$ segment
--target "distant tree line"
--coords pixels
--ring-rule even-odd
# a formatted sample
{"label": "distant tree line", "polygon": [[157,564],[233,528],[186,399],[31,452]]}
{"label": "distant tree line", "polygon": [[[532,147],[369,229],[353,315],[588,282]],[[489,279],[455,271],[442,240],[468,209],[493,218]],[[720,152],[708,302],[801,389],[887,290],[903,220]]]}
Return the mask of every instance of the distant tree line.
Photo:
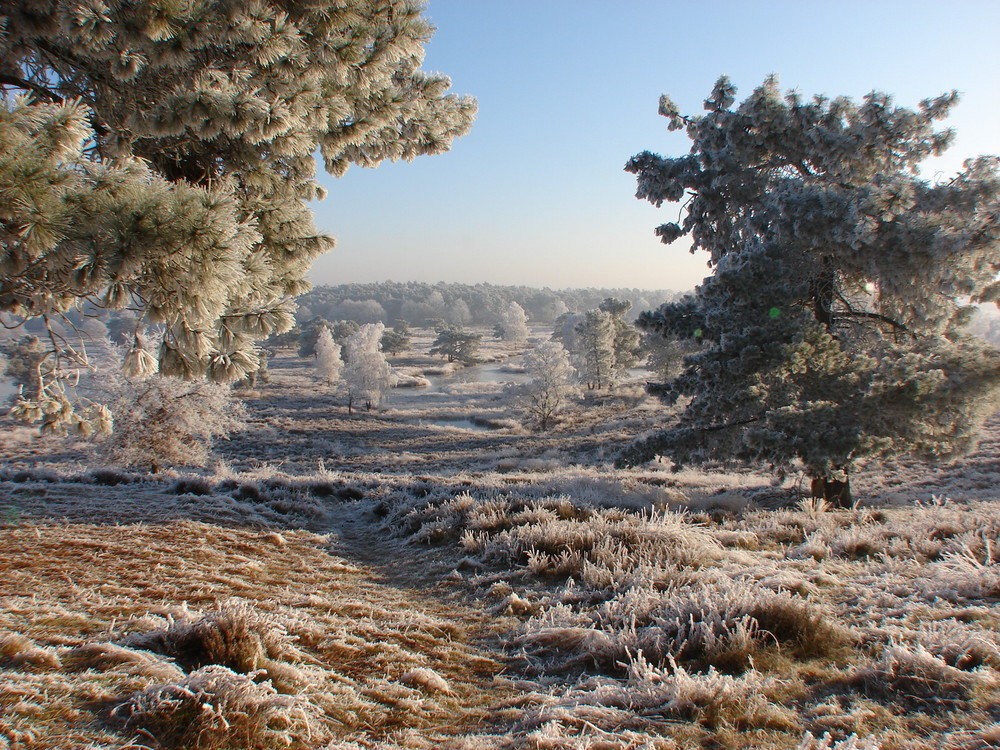
{"label": "distant tree line", "polygon": [[520,306],[531,323],[552,323],[567,312],[581,312],[596,308],[608,297],[630,302],[633,315],[679,297],[678,293],[667,290],[615,289],[541,289],[523,286],[502,286],[484,283],[474,285],[442,282],[434,284],[415,282],[402,283],[389,281],[363,284],[346,284],[335,286],[318,286],[298,298],[297,323],[302,328],[316,317],[328,320],[351,320],[360,324],[379,322],[389,325],[401,320],[416,326],[434,325],[442,321],[452,325],[496,325],[502,322],[513,302]]}

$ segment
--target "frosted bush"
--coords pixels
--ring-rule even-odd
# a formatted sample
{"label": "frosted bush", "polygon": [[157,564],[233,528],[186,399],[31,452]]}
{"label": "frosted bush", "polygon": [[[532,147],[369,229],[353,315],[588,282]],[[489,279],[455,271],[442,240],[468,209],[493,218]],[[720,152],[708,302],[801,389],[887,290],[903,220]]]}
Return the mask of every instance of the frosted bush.
{"label": "frosted bush", "polygon": [[155,375],[144,377],[126,375],[116,364],[121,358],[119,349],[107,344],[100,358],[99,373],[89,379],[81,388],[96,400],[107,405],[114,419],[114,431],[100,443],[100,450],[109,461],[122,466],[147,468],[154,472],[166,466],[204,466],[210,458],[213,442],[245,427],[246,410],[243,403],[234,397],[228,385],[201,380],[191,380]]}
{"label": "frosted bush", "polygon": [[137,730],[155,738],[159,747],[189,750],[243,750],[249,747],[275,747],[298,748],[312,747],[322,734],[315,729],[310,705],[304,700],[278,694],[270,684],[254,682],[253,675],[239,674],[225,667],[212,665],[196,670],[179,682],[152,686],[134,695],[118,705],[111,712],[112,721],[131,731]]}
{"label": "frosted bush", "polygon": [[223,666],[238,673],[265,675],[281,692],[294,692],[310,681],[303,669],[292,663],[301,661],[302,655],[295,647],[282,624],[259,612],[250,603],[234,600],[226,603],[217,610],[196,620],[186,617],[173,621],[167,629],[128,636],[121,644],[135,648],[143,648],[171,657],[186,669],[195,669],[209,665]]}
{"label": "frosted bush", "polygon": [[753,587],[749,582],[723,579],[710,586],[693,580],[682,585],[635,585],[613,593],[599,605],[576,609],[562,603],[527,621],[515,642],[542,670],[566,670],[587,662],[612,670],[640,650],[650,662],[662,665],[676,661],[737,671],[749,668],[754,655],[775,645],[800,658],[828,654],[849,642],[849,632],[831,622],[823,610],[790,594]]}
{"label": "frosted bush", "polygon": [[[567,498],[546,498],[520,504],[512,500],[503,508],[484,506],[482,517],[472,512],[468,522],[469,533],[462,539],[466,549],[481,554],[485,559],[507,562],[528,562],[540,573],[547,572],[547,567],[559,566],[558,560],[567,561],[569,554],[581,564],[586,561],[615,569],[627,569],[655,563],[669,563],[678,566],[698,567],[721,559],[724,554],[721,546],[705,530],[684,521],[682,516],[668,512],[631,513],[615,509],[578,508]],[[499,512],[505,520],[502,526],[494,521],[484,527],[484,519],[496,519]],[[547,507],[556,509],[556,513],[542,514],[538,509]],[[546,566],[545,558],[553,560],[553,566]]]}

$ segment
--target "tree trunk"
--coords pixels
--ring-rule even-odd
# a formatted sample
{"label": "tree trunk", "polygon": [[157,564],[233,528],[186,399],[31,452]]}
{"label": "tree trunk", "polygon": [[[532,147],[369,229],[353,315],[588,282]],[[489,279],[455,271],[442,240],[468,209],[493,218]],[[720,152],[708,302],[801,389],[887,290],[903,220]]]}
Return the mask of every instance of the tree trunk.
{"label": "tree trunk", "polygon": [[828,258],[823,258],[823,269],[821,273],[810,281],[810,295],[812,299],[814,315],[817,321],[823,325],[828,332],[832,332],[833,322],[833,306],[835,291],[836,278]]}
{"label": "tree trunk", "polygon": [[839,508],[850,508],[854,504],[851,494],[849,477],[845,476],[844,480],[839,480],[828,476],[811,478],[811,495],[816,498],[821,498]]}

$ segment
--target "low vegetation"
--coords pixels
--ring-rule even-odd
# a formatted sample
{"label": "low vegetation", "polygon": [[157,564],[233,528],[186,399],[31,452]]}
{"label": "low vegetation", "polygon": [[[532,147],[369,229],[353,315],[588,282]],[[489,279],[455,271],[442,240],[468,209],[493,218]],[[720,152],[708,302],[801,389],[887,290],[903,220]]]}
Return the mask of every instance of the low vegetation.
{"label": "low vegetation", "polygon": [[[1000,737],[1000,621],[994,455],[1000,427],[994,423],[980,452],[951,469],[902,464],[854,476],[859,506],[840,510],[806,496],[804,479],[742,472],[671,471],[666,463],[614,470],[608,446],[654,424],[660,412],[637,384],[583,396],[545,433],[527,431],[510,418],[503,384],[457,382],[423,393],[399,387],[378,410],[354,415],[309,362],[286,352],[272,359],[270,384],[246,392],[246,425],[215,445],[214,463],[205,470],[150,473],[95,465],[86,442],[47,438],[5,421],[0,597],[0,734],[9,748],[469,747],[474,748],[738,748],[757,750],[969,750],[994,747]],[[414,350],[392,359],[413,376],[441,365],[422,357],[434,334],[414,331]],[[440,416],[475,416],[493,429],[449,426]]]}

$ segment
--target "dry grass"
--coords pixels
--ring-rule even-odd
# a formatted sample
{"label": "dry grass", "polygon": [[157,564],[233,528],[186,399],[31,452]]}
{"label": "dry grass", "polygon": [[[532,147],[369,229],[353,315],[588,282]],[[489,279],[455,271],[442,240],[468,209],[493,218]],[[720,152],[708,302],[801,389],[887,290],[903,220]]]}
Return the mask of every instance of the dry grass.
{"label": "dry grass", "polygon": [[[496,387],[457,385],[411,403],[348,418],[333,397],[319,393],[310,365],[279,357],[271,368],[275,382],[250,396],[251,427],[223,446],[211,472],[151,477],[95,467],[82,444],[36,439],[2,423],[7,460],[0,473],[0,749],[280,747],[612,750],[641,747],[662,750],[983,750],[1000,746],[1000,524],[998,517],[1000,426],[963,466],[933,470],[904,464],[855,476],[862,507],[841,511],[803,502],[795,484],[748,472],[679,472],[662,463],[622,472],[606,465],[619,444],[664,418],[634,387],[598,395],[546,437],[526,434],[506,418]],[[477,432],[430,421],[477,416],[501,427]],[[414,353],[410,367],[430,366]]]}
{"label": "dry grass", "polygon": [[[191,522],[127,525],[27,523],[1,529],[0,593],[6,606],[0,616],[0,705],[5,709],[0,728],[6,737],[20,737],[18,747],[76,748],[91,743],[123,748],[136,741],[160,747],[315,747],[322,738],[387,738],[406,729],[420,728],[430,736],[446,737],[483,722],[494,690],[490,679],[500,666],[469,643],[460,626],[435,614],[432,601],[372,580],[365,572],[330,554],[326,538],[304,531],[267,532]],[[449,689],[436,689],[433,681],[413,679],[422,669],[440,675]]]}

